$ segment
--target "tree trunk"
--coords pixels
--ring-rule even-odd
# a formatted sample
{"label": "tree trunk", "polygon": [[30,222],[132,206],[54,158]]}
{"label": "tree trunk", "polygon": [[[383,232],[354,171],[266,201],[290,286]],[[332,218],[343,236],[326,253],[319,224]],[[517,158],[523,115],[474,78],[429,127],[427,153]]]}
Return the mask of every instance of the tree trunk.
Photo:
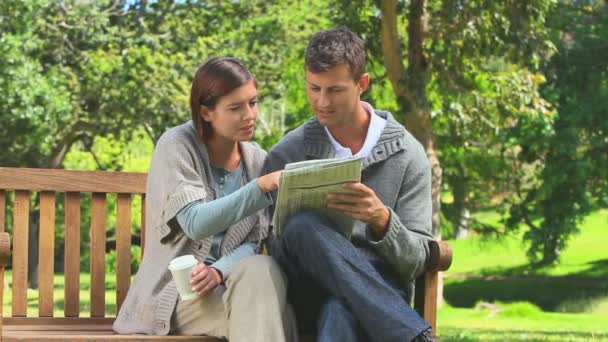
{"label": "tree trunk", "polygon": [[[408,14],[408,66],[406,70],[403,63],[404,57],[402,50],[397,28],[397,0],[382,0],[380,4],[382,17],[381,26],[382,45],[387,72],[400,107],[404,115],[395,116],[405,122],[406,127],[421,143],[424,147],[431,166],[432,178],[432,234],[437,239],[441,239],[440,224],[440,195],[442,176],[442,171],[436,150],[436,144],[432,126],[430,106],[427,99],[426,88],[428,80],[428,64],[425,57],[423,44],[427,25],[427,0],[410,0]],[[440,275],[438,285],[438,305],[443,304],[443,281]]]}
{"label": "tree trunk", "polygon": [[470,215],[468,199],[468,189],[465,168],[459,165],[459,174],[452,179],[452,192],[454,199],[454,210],[455,216],[453,220],[455,227],[455,235],[456,239],[464,238],[468,236],[469,232],[468,228],[470,220]]}
{"label": "tree trunk", "polygon": [[426,90],[428,79],[428,64],[425,57],[423,47],[427,16],[426,10],[427,0],[414,0],[410,2],[408,17],[408,68],[406,69],[403,64],[404,59],[397,29],[397,0],[381,1],[381,8],[382,18],[381,23],[382,45],[387,72],[400,107],[405,115],[395,115],[399,119],[405,122],[405,126],[423,144],[432,169],[433,235],[437,238],[441,238],[439,217],[440,207],[440,195],[442,172],[439,160],[436,151],[436,144],[431,122],[430,107],[427,99]]}
{"label": "tree trunk", "polygon": [[541,262],[540,260],[541,265],[549,265],[554,264],[559,261],[560,255],[560,242],[559,232],[555,231],[550,231],[552,232],[548,233],[543,248],[543,256]]}

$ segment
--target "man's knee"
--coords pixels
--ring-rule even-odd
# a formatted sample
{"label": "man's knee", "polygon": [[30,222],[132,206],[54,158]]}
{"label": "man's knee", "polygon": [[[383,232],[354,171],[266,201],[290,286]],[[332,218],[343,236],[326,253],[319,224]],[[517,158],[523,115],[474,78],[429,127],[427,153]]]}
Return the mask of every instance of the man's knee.
{"label": "man's knee", "polygon": [[282,242],[288,244],[291,248],[298,244],[305,244],[323,239],[322,235],[325,230],[330,231],[332,223],[327,216],[322,213],[312,210],[307,210],[294,215],[288,220],[283,231]]}
{"label": "man's knee", "polygon": [[305,211],[298,213],[289,218],[284,228],[283,235],[283,240],[299,240],[306,237],[310,231],[310,227],[315,224],[318,219],[319,214],[313,211]]}

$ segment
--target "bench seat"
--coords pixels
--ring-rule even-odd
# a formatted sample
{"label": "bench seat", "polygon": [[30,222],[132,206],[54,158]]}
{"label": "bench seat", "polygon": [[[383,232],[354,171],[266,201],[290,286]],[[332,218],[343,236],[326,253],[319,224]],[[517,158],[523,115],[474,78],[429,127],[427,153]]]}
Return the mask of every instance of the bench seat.
{"label": "bench seat", "polygon": [[[145,188],[147,175],[142,173],[12,168],[0,167],[0,304],[4,298],[4,271],[8,265],[12,271],[11,285],[5,289],[11,293],[11,317],[3,317],[0,309],[0,341],[150,341],[197,341],[214,342],[223,340],[202,336],[166,336],[116,335],[111,328],[114,317],[107,317],[105,292],[106,264],[106,235],[110,229],[115,237],[116,263],[116,311],[120,310],[131,282],[131,249],[133,233],[139,233],[142,253],[145,246],[146,223],[145,218]],[[448,270],[452,260],[452,252],[449,244],[441,241],[429,241],[429,260],[425,272],[416,279],[414,306],[418,313],[436,329],[437,292],[439,279],[438,272]],[[64,317],[53,317],[55,304],[54,291],[54,262],[56,229],[62,229],[64,256]],[[84,248],[88,249],[90,268],[89,308],[86,313],[82,312],[80,293],[81,234],[89,233],[90,240]],[[28,317],[28,266],[29,262],[37,262],[39,273],[38,317]],[[81,228],[81,203],[85,193],[90,202],[90,226]],[[108,226],[107,215],[109,198],[115,198],[116,221],[114,227]],[[62,226],[56,228],[57,199],[62,199],[64,217]],[[132,220],[132,200],[137,198],[140,202],[140,216]],[[29,260],[29,248],[38,248],[38,260]],[[12,210],[10,235],[6,230],[6,214]],[[313,342],[315,337],[301,335],[300,342]]]}
{"label": "bench seat", "polygon": [[159,336],[137,335],[118,335],[112,331],[112,326],[113,318],[87,318],[83,317],[67,318],[58,318],[12,317],[3,319],[2,334],[2,342],[17,341],[105,341],[189,341],[212,342],[220,342],[223,340],[205,336]]}

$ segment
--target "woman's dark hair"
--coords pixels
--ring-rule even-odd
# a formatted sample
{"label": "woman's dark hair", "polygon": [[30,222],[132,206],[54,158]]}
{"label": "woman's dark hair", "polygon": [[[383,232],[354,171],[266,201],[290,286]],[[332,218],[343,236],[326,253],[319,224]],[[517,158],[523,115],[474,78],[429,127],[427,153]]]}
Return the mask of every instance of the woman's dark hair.
{"label": "woman's dark hair", "polygon": [[203,120],[201,116],[201,106],[205,106],[210,110],[214,109],[219,99],[224,96],[253,79],[257,89],[257,84],[254,77],[244,64],[240,60],[230,57],[213,57],[208,60],[198,68],[194,76],[191,89],[190,100],[192,120],[200,138],[211,135],[212,129],[211,125]]}

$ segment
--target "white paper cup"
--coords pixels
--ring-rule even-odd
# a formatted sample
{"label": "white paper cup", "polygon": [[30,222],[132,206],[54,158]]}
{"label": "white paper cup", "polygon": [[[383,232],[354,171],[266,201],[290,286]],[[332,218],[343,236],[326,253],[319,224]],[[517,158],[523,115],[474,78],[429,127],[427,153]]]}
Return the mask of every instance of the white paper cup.
{"label": "white paper cup", "polygon": [[181,300],[188,300],[196,298],[199,295],[192,291],[192,287],[190,283],[190,275],[194,266],[198,264],[198,262],[193,255],[186,255],[175,258],[169,264],[168,268],[171,272],[176,285],[176,287],[180,296]]}

